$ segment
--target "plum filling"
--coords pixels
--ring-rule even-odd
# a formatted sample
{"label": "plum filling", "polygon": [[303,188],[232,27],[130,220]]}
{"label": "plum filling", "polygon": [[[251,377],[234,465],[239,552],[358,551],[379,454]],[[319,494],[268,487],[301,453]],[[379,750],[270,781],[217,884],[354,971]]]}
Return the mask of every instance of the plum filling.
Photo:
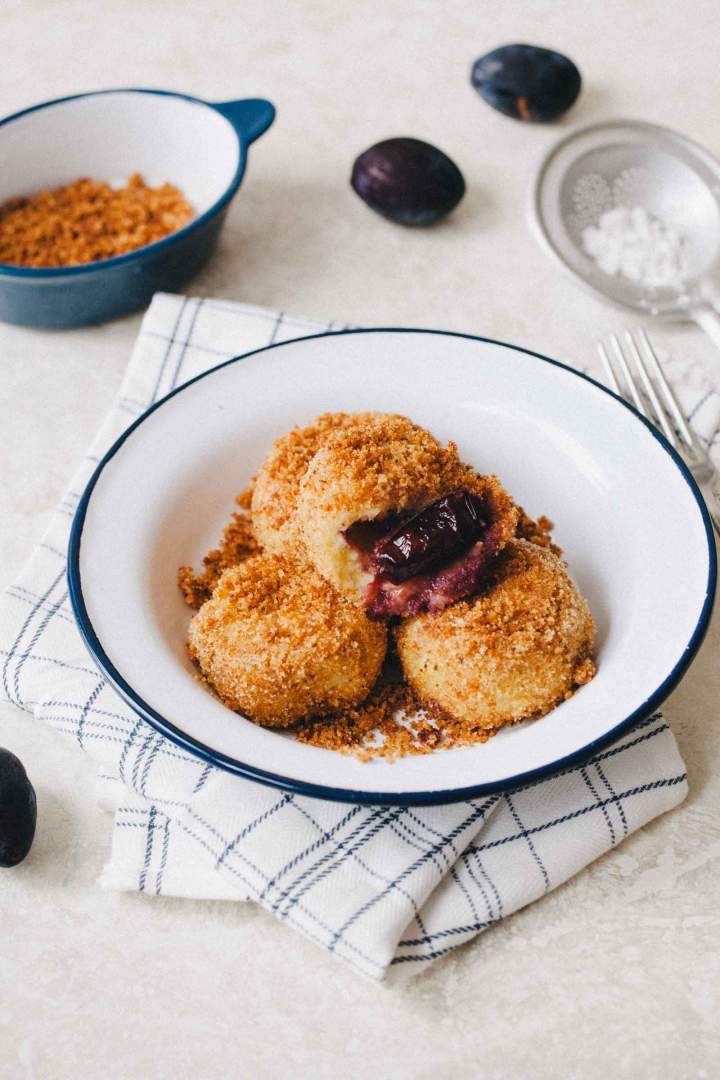
{"label": "plum filling", "polygon": [[344,532],[344,539],[358,553],[363,569],[373,576],[364,591],[364,600],[370,614],[381,616],[395,615],[406,616],[426,611],[438,611],[456,600],[472,595],[480,587],[490,561],[499,549],[500,530],[493,522],[486,506],[480,498],[463,489],[449,494],[417,513],[390,516],[378,521],[357,522]]}
{"label": "plum filling", "polygon": [[372,551],[377,573],[397,583],[419,575],[448,560],[479,538],[487,526],[481,501],[465,491],[450,493],[400,524],[387,535],[376,542]]}

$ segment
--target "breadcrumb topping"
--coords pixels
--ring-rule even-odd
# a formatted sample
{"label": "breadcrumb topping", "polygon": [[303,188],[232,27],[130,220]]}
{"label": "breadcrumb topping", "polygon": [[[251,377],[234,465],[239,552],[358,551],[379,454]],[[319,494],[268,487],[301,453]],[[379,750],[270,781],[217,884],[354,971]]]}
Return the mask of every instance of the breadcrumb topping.
{"label": "breadcrumb topping", "polygon": [[325,714],[353,705],[366,698],[378,676],[386,653],[387,633],[384,624],[370,621],[362,609],[331,588],[309,566],[274,555],[258,554],[223,572],[210,598],[193,617],[189,630],[189,652],[224,704],[267,726],[285,726],[308,716]]}
{"label": "breadcrumb topping", "polygon": [[261,550],[254,533],[253,524],[248,511],[253,490],[251,485],[235,498],[241,512],[234,512],[230,522],[224,529],[223,536],[218,548],[211,550],[203,559],[204,570],[197,575],[190,566],[181,566],[178,571],[177,581],[187,604],[197,611],[211,596],[214,588],[224,570],[238,564]]}
{"label": "breadcrumb topping", "polygon": [[393,510],[419,508],[458,485],[457,479],[464,469],[453,442],[445,448],[428,432],[404,417],[397,415],[369,414],[359,422],[339,429],[331,434],[317,453],[303,479],[301,500],[307,507],[308,517],[318,510],[329,515],[340,515],[347,511],[360,517],[365,507],[371,505],[385,512]]}
{"label": "breadcrumb topping", "polygon": [[410,685],[404,682],[387,682],[381,678],[368,699],[357,707],[298,725],[293,732],[298,741],[353,756],[364,762],[380,758],[390,761],[409,755],[427,755],[438,749],[445,749],[489,741],[494,732],[469,729],[431,703],[423,703]]}
{"label": "breadcrumb topping", "polygon": [[106,182],[80,178],[64,186],[30,195],[11,198],[0,205],[0,262],[31,267],[58,267],[83,264],[106,259],[135,250],[158,240],[183,227],[193,218],[193,210],[179,189],[169,182],[155,188],[147,185],[140,173],[134,173],[123,187],[115,188]]}
{"label": "breadcrumb topping", "polygon": [[459,601],[436,616],[418,616],[403,623],[395,633],[405,675],[423,701],[431,700],[467,726],[494,729],[504,724],[545,714],[594,676],[595,668],[590,656],[594,637],[594,625],[587,603],[571,581],[561,560],[548,549],[523,540],[514,540],[497,559],[482,591],[473,598]]}
{"label": "breadcrumb topping", "polygon": [[[552,522],[542,515],[536,521],[515,505],[496,478],[482,475],[459,459],[454,443],[444,448],[427,432],[400,415],[329,413],[275,441],[255,483],[237,497],[237,507],[218,547],[206,555],[200,573],[181,566],[177,580],[188,605],[202,611],[192,620],[189,647],[208,684],[228,706],[270,726],[285,726],[300,742],[360,757],[389,759],[488,740],[503,724],[544,714],[594,676],[592,622],[587,606],[556,557],[562,552],[551,540]],[[386,648],[385,624],[369,621],[354,597],[342,595],[308,565],[302,544],[283,544],[285,556],[272,555],[274,539],[299,535],[294,524],[300,492],[332,516],[370,499],[375,506],[422,505],[459,486],[490,498],[502,526],[503,544],[517,538],[496,560],[481,597],[457,602],[438,616],[418,616],[399,625],[397,637],[406,643],[420,625],[424,644],[448,644],[460,632],[470,665],[481,657],[486,668],[505,651],[538,659],[541,670],[548,659],[572,665],[572,680],[547,704],[519,715],[474,716],[463,685],[450,686],[457,704],[449,710],[439,694],[434,696],[414,678],[406,682],[393,649],[378,679]]]}
{"label": "breadcrumb topping", "polygon": [[314,456],[330,435],[339,428],[359,423],[376,414],[362,413],[356,414],[340,412],[323,414],[303,428],[297,426],[274,442],[262,465],[255,482],[251,507],[256,534],[266,550],[280,551],[291,533],[292,520],[296,510],[301,480]]}
{"label": "breadcrumb topping", "polygon": [[552,541],[551,534],[554,527],[553,523],[549,518],[542,516],[535,520],[525,513],[524,509],[518,506],[518,519],[515,534],[518,538],[526,540],[538,546],[547,548],[558,556],[562,556],[562,549]]}

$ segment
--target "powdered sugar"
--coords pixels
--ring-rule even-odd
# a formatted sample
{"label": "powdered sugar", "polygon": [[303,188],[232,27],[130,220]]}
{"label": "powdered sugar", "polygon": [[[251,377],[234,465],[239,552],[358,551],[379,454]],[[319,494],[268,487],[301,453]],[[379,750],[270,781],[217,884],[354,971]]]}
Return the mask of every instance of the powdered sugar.
{"label": "powdered sugar", "polygon": [[596,263],[601,270],[610,275],[620,275],[646,288],[664,288],[681,290],[688,274],[687,240],[674,225],[651,214],[641,205],[619,205],[603,211],[596,225],[588,225],[581,231],[582,248]]}

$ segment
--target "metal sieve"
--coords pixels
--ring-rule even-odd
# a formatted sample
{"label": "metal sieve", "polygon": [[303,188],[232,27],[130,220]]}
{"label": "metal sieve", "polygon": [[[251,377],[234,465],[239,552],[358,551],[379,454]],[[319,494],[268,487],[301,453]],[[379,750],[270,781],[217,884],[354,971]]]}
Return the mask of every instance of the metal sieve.
{"label": "metal sieve", "polygon": [[[534,214],[543,243],[562,265],[595,292],[640,314],[674,320],[693,320],[700,324],[720,348],[720,164],[707,150],[677,132],[642,121],[621,120],[588,126],[563,139],[547,154],[539,170],[533,193]],[[596,225],[602,214],[614,206],[641,206],[661,220],[672,223],[683,236],[687,272],[681,289],[647,288],[622,276],[606,274],[582,248],[582,232],[588,225]]]}

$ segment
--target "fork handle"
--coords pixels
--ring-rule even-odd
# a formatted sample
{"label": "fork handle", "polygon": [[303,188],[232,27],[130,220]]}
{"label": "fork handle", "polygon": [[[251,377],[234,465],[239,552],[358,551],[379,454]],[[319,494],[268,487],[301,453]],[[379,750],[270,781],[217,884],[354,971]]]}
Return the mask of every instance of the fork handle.
{"label": "fork handle", "polygon": [[700,489],[704,499],[716,532],[720,538],[720,474],[716,470],[710,479],[704,482],[699,484]]}
{"label": "fork handle", "polygon": [[720,315],[714,305],[703,305],[692,309],[689,313],[694,321],[704,330],[718,348],[720,348]]}
{"label": "fork handle", "polygon": [[[720,281],[713,275],[706,275],[701,280],[698,287],[700,300],[688,313],[693,320],[704,330],[718,348],[720,348]],[[720,368],[715,364],[715,375],[720,374]]]}

